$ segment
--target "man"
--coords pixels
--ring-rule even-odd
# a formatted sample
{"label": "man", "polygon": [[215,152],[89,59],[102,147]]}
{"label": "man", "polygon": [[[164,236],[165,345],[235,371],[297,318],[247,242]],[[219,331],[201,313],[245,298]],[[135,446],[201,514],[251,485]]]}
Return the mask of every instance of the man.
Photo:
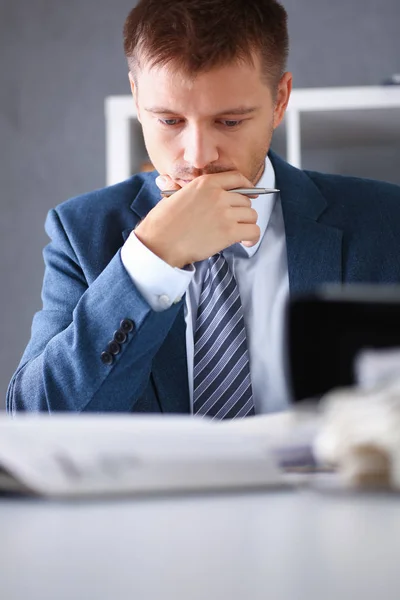
{"label": "man", "polygon": [[[282,120],[290,95],[293,77],[285,70],[288,48],[286,12],[276,0],[164,0],[161,9],[158,0],[141,0],[127,18],[124,34],[130,81],[149,156],[158,172],[136,175],[125,182],[69,201],[50,211],[45,227],[52,241],[43,252],[46,266],[43,288],[43,308],[34,318],[31,339],[8,390],[7,410],[152,412],[191,413],[218,418],[234,418],[285,409],[291,399],[284,357],[284,307],[290,293],[306,292],[325,282],[358,282],[391,283],[400,281],[400,188],[388,184],[296,170],[269,151],[272,133]],[[281,190],[275,193],[250,197],[230,190],[257,186]],[[174,189],[177,193],[161,199],[160,190]]]}

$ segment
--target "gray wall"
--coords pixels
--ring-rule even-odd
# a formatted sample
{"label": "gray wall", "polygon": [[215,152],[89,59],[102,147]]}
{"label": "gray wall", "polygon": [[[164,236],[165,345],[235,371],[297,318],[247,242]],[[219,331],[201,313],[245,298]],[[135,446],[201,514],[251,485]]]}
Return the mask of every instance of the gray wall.
{"label": "gray wall", "polygon": [[[1,276],[0,297],[2,342],[0,346],[0,407],[10,377],[28,340],[32,315],[41,305],[40,292],[43,269],[41,251],[46,242],[43,225],[47,210],[71,196],[103,186],[105,181],[104,96],[129,93],[121,36],[123,21],[133,4],[133,0],[0,0],[0,179],[1,185],[0,272]],[[399,40],[400,0],[285,0],[290,19],[291,49],[290,69],[294,71],[296,87],[376,84],[389,74],[400,72],[400,47]]]}

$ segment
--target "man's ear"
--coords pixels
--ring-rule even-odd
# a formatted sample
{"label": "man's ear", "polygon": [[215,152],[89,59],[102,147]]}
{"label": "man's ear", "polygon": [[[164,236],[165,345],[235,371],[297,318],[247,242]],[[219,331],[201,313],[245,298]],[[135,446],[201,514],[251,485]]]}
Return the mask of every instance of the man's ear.
{"label": "man's ear", "polygon": [[137,118],[140,123],[141,123],[139,106],[138,103],[138,90],[133,76],[131,72],[129,72],[129,80],[132,94],[135,104],[137,114]]}
{"label": "man's ear", "polygon": [[274,113],[274,123],[273,125],[274,129],[278,127],[282,121],[286,111],[290,97],[292,86],[293,77],[291,73],[286,72],[282,77],[278,85],[278,89],[276,95],[276,99]]}

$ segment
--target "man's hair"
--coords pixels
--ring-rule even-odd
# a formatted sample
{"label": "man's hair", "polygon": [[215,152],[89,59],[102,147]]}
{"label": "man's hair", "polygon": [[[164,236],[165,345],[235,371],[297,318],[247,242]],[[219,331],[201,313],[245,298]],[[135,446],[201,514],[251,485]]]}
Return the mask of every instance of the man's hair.
{"label": "man's hair", "polygon": [[261,58],[263,71],[269,84],[276,86],[285,70],[289,46],[287,26],[287,13],[278,0],[140,0],[136,7],[131,10],[124,25],[124,49],[130,71],[135,78],[138,69],[146,62],[150,67],[171,65],[189,75],[193,75],[235,62],[247,62],[254,65],[254,55],[258,53]]}

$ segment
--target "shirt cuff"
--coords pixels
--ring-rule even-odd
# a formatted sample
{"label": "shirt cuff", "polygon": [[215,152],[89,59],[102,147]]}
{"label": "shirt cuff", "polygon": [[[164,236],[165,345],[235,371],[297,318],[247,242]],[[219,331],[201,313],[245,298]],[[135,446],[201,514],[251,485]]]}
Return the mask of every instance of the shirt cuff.
{"label": "shirt cuff", "polygon": [[164,261],[143,244],[132,231],[130,235],[121,249],[121,259],[124,266],[138,290],[154,311],[160,312],[169,308],[181,300],[195,274],[195,267],[191,265],[184,269],[173,267]]}

